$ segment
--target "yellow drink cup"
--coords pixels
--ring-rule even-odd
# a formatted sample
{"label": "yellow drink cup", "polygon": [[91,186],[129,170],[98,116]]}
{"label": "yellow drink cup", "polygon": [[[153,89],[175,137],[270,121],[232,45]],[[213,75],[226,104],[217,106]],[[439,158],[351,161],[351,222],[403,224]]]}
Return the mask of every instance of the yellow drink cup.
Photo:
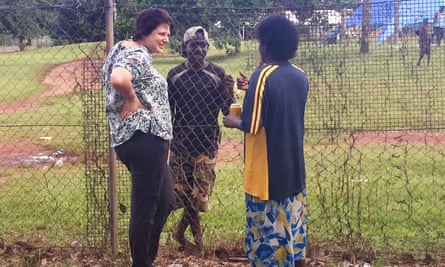
{"label": "yellow drink cup", "polygon": [[241,116],[242,109],[241,105],[237,103],[233,103],[232,105],[231,103],[230,110],[230,115],[236,116],[239,117]]}

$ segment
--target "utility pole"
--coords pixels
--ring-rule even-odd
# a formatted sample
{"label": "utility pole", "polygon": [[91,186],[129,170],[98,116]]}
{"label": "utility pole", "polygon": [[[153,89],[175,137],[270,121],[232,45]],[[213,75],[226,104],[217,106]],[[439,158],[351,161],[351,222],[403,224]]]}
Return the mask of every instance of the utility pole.
{"label": "utility pole", "polygon": [[114,1],[112,0],[104,0],[105,13],[106,33],[106,52],[108,53],[114,43]]}

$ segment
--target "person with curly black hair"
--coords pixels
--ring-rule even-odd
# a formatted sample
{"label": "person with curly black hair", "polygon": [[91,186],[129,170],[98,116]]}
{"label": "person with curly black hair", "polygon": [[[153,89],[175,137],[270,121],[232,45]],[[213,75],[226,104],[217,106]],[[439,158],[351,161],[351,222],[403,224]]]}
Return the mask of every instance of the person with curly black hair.
{"label": "person with curly black hair", "polygon": [[[262,61],[260,66],[251,75],[243,104],[241,117],[229,115],[222,118],[225,127],[241,129],[245,134],[245,157],[244,182],[246,217],[246,249],[249,262],[253,266],[305,266],[307,221],[306,198],[306,176],[303,147],[304,133],[304,115],[309,86],[308,78],[302,70],[289,61],[296,56],[298,45],[298,33],[294,24],[284,16],[274,15],[263,20],[257,28],[257,37],[259,41],[259,49]],[[239,77],[241,81],[247,79]]]}

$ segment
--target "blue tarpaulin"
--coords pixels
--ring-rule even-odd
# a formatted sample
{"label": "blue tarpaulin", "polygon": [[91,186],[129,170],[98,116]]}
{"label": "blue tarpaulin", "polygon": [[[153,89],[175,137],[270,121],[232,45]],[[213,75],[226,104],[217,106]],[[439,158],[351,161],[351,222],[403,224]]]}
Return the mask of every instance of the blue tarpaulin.
{"label": "blue tarpaulin", "polygon": [[[417,30],[422,21],[423,17],[428,17],[431,24],[433,20],[434,15],[445,2],[445,0],[399,0],[399,29],[406,28]],[[371,0],[370,3],[371,22],[370,20],[371,31],[380,30],[380,32],[376,42],[380,44],[383,42],[394,33],[394,0]],[[363,3],[346,19],[346,28],[362,25]],[[340,31],[340,26],[339,26],[331,32],[321,43],[325,43],[338,35]]]}

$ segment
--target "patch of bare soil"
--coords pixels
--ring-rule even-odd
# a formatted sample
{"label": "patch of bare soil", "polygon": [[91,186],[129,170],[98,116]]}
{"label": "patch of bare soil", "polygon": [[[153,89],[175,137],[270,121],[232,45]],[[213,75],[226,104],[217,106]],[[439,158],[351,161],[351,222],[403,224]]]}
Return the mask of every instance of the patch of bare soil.
{"label": "patch of bare soil", "polygon": [[433,145],[438,144],[445,144],[445,134],[440,132],[436,132],[424,131],[419,130],[417,131],[364,131],[355,133],[351,135],[347,143],[362,144],[410,144],[408,143],[417,144],[421,143],[424,144],[429,144]]}
{"label": "patch of bare soil", "polygon": [[[38,108],[43,106],[43,101],[47,98],[61,95],[78,91],[80,87],[81,83],[89,83],[87,86],[101,88],[101,84],[93,81],[97,78],[98,68],[101,68],[102,62],[98,61],[75,61],[67,63],[61,64],[49,70],[42,82],[49,89],[42,92],[31,96],[24,100],[0,104],[0,114],[7,114],[18,111]],[[17,166],[22,164],[32,156],[43,155],[48,155],[55,151],[50,151],[45,147],[29,140],[11,141],[0,137],[0,165],[7,166]],[[0,184],[5,181],[8,177],[0,175]]]}
{"label": "patch of bare soil", "polygon": [[[130,257],[121,253],[113,256],[101,250],[93,249],[84,247],[80,242],[75,241],[65,247],[59,248],[55,248],[46,243],[42,240],[28,240],[23,237],[18,238],[14,238],[7,243],[0,237],[0,266],[5,267],[34,266],[46,266],[53,267],[68,266],[95,267],[130,266]],[[238,267],[244,267],[249,266],[244,257],[240,256],[243,252],[238,249],[228,248],[218,248],[208,249],[205,257],[203,258],[188,255],[168,246],[160,248],[155,264],[156,267],[213,267],[217,266]]]}
{"label": "patch of bare soil", "polygon": [[[54,247],[41,240],[30,240],[23,237],[11,239],[7,242],[0,237],[0,266],[5,267],[41,266],[50,267],[72,266],[87,267],[127,267],[131,266],[129,255],[121,253],[115,255],[111,255],[101,250],[84,247],[79,241],[74,241],[70,244],[64,247]],[[155,267],[249,267],[243,248],[231,247],[208,247],[204,257],[197,257],[185,254],[172,246],[168,245],[160,248],[157,258],[155,262]],[[361,267],[367,266],[371,267],[376,258],[372,253],[367,254],[361,253],[354,254],[347,251],[341,251],[335,246],[327,245],[324,247],[308,247],[308,253],[314,257],[306,259],[306,266],[328,266]],[[419,260],[415,260],[413,255],[405,254],[399,258],[395,258],[384,263],[380,261],[379,266],[394,267],[409,267],[413,266],[420,267],[432,266],[439,267],[445,267],[445,263],[440,263],[430,255],[426,255],[424,259]]]}

